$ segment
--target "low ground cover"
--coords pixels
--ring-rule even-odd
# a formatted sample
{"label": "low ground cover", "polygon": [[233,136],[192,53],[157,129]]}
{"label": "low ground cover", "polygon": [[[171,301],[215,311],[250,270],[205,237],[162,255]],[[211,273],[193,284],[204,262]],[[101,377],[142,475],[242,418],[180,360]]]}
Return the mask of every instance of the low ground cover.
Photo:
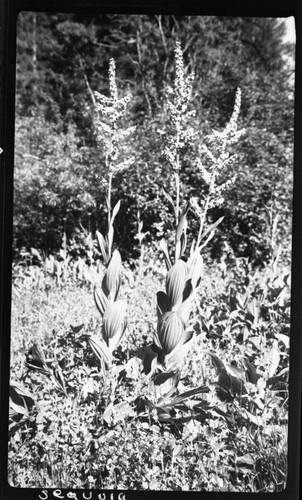
{"label": "low ground cover", "polygon": [[[287,464],[287,414],[289,350],[289,273],[284,269],[252,270],[244,260],[235,259],[232,268],[226,269],[224,261],[205,270],[188,327],[196,332],[196,339],[179,369],[179,383],[170,396],[165,385],[156,385],[143,371],[142,349],[151,342],[156,325],[156,291],[164,288],[164,263],[148,262],[142,274],[125,267],[122,288],[129,304],[127,332],[115,354],[115,360],[110,369],[102,369],[100,361],[89,347],[84,334],[100,329],[101,320],[93,299],[91,281],[74,279],[71,273],[61,284],[47,274],[47,280],[36,281],[37,273],[44,275],[41,269],[31,267],[19,273],[14,290],[12,309],[11,379],[13,404],[11,417],[9,463],[9,480],[12,485],[26,487],[96,488],[229,491],[279,491],[285,487]],[[40,355],[53,375],[41,371]],[[93,268],[87,267],[87,277],[93,275]]]}

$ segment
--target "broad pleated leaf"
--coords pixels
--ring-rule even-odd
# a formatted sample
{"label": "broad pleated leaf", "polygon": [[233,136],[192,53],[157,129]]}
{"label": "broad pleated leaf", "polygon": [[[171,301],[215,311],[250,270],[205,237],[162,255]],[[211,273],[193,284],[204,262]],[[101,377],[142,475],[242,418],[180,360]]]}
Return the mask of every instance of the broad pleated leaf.
{"label": "broad pleated leaf", "polygon": [[109,302],[103,290],[97,287],[95,287],[94,292],[94,297],[96,305],[99,311],[102,316],[104,315],[105,311],[109,305]]}
{"label": "broad pleated leaf", "polygon": [[112,355],[108,347],[103,340],[98,339],[96,336],[87,336],[87,341],[90,347],[96,356],[101,362],[103,361],[108,365],[106,366],[110,367],[112,363]]}
{"label": "broad pleated leaf", "polygon": [[180,304],[176,311],[181,318],[184,323],[185,325],[189,319],[189,318],[191,311],[191,306],[193,297],[192,293],[185,301]]}
{"label": "broad pleated leaf", "polygon": [[[114,346],[115,347],[120,340],[125,330],[125,318],[127,303],[125,300],[119,300],[109,305],[104,314],[102,328],[102,334],[105,341],[108,346]],[[112,338],[116,336],[115,341],[110,343],[110,339],[114,339]]]}
{"label": "broad pleated leaf", "polygon": [[99,246],[104,260],[104,263],[107,265],[109,258],[108,244],[102,234],[98,231],[96,231],[96,234]]}
{"label": "broad pleated leaf", "polygon": [[170,301],[172,308],[179,305],[182,300],[183,293],[186,283],[186,276],[187,274],[186,265],[183,260],[178,260],[171,268],[167,273],[166,282],[166,289],[167,295]]}
{"label": "broad pleated leaf", "polygon": [[196,288],[199,284],[200,282],[203,269],[203,261],[202,256],[201,256],[199,251],[198,250],[194,252],[194,253],[190,258],[187,264],[189,269],[188,276],[191,280],[193,288]]}
{"label": "broad pleated leaf", "polygon": [[180,220],[177,227],[175,237],[175,241],[176,243],[180,241],[181,236],[184,231],[186,231],[187,225],[186,217],[189,209],[189,202],[180,218]]}
{"label": "broad pleated leaf", "polygon": [[183,361],[183,359],[187,356],[189,351],[192,346],[193,342],[195,341],[195,337],[192,332],[184,332],[181,338],[180,337],[179,345],[175,345],[177,346],[166,356],[166,360],[167,366],[177,365],[178,364]]}
{"label": "broad pleated leaf", "polygon": [[120,276],[122,264],[121,257],[119,251],[115,250],[110,261],[104,277],[104,286],[103,288],[105,295],[107,291],[108,293],[107,297],[111,300],[115,300],[118,294],[121,279]]}
{"label": "broad pleated leaf", "polygon": [[164,313],[158,322],[158,327],[157,331],[159,340],[163,350],[166,355],[170,353],[177,346],[181,339],[184,332],[184,326],[183,322],[180,317],[175,311],[169,311],[171,312]]}
{"label": "broad pleated leaf", "polygon": [[119,344],[124,336],[127,326],[127,321],[125,318],[124,321],[123,321],[120,329],[116,335],[115,335],[111,338],[109,338],[109,348],[111,351],[112,352],[116,349]]}
{"label": "broad pleated leaf", "polygon": [[120,209],[121,203],[120,199],[116,204],[114,208],[113,208],[110,224],[112,225],[117,214]]}

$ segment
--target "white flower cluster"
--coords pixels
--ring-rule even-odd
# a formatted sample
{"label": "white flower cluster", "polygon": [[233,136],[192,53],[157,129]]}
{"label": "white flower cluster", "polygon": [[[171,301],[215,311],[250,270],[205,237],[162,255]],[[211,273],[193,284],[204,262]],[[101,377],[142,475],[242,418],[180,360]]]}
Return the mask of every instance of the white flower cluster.
{"label": "white flower cluster", "polygon": [[189,110],[192,92],[192,86],[194,78],[194,73],[186,76],[185,71],[181,47],[177,41],[175,51],[176,70],[175,75],[174,88],[168,86],[167,91],[168,96],[167,105],[169,116],[169,125],[170,131],[166,139],[167,143],[164,149],[164,154],[175,172],[179,172],[180,166],[179,156],[185,149],[188,145],[192,143],[195,136],[194,130],[190,123],[196,114],[195,110]]}
{"label": "white flower cluster", "polygon": [[197,197],[191,197],[190,200],[190,205],[193,210],[199,219],[201,219],[203,215],[204,205],[204,200],[201,200],[201,203],[199,203]]}
{"label": "white flower cluster", "polygon": [[211,135],[206,138],[211,146],[211,150],[205,143],[200,150],[205,156],[210,166],[205,167],[201,161],[197,160],[196,164],[206,185],[208,186],[208,192],[206,201],[202,201],[199,206],[196,198],[191,198],[190,202],[192,207],[198,218],[204,218],[203,211],[222,205],[224,201],[223,193],[235,182],[236,175],[226,181],[219,184],[217,182],[223,170],[227,170],[230,165],[234,160],[234,155],[230,155],[227,150],[227,147],[238,141],[239,138],[245,133],[244,129],[237,131],[238,125],[237,123],[239,115],[241,103],[241,90],[237,88],[233,112],[230,120],[222,131],[213,131]]}
{"label": "white flower cluster", "polygon": [[241,104],[241,89],[238,87],[235,98],[235,102],[233,112],[230,120],[222,131],[213,131],[211,135],[207,138],[211,143],[215,143],[219,140],[221,144],[221,148],[224,152],[227,146],[236,143],[239,139],[245,132],[245,129],[239,130],[238,132],[238,123],[237,123],[239,115]]}
{"label": "white flower cluster", "polygon": [[130,166],[134,161],[133,157],[127,159],[117,163],[120,153],[120,149],[121,143],[135,131],[135,127],[123,128],[121,122],[126,113],[127,107],[131,99],[130,93],[119,99],[116,83],[115,61],[111,58],[109,66],[109,97],[95,91],[96,107],[100,118],[96,121],[97,135],[97,139],[103,144],[106,164],[111,174],[116,173]]}

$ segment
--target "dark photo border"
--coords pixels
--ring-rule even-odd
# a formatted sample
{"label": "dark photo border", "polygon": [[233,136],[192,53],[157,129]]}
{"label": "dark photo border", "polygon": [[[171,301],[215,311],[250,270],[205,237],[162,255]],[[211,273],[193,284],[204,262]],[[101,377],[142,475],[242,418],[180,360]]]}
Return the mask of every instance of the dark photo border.
{"label": "dark photo border", "polygon": [[[137,1],[97,0],[0,0],[0,145],[3,150],[0,159],[1,212],[0,217],[1,233],[0,257],[1,271],[0,332],[1,376],[0,471],[0,500],[30,500],[62,498],[95,499],[103,493],[102,500],[130,500],[138,498],[164,498],[171,499],[177,494],[172,491],[130,491],[80,490],[32,489],[12,488],[7,481],[8,425],[10,338],[12,244],[13,178],[14,152],[15,82],[16,47],[16,28],[17,16],[20,11],[55,12],[69,13],[76,12],[91,14],[98,12],[120,14],[142,14],[146,13],[165,14],[277,17],[295,16],[296,28],[295,106],[294,155],[293,225],[292,258],[290,364],[289,388],[288,461],[288,477],[286,490],[270,495],[283,499],[294,500],[299,498],[301,438],[302,312],[302,92],[302,0],[269,0],[235,1],[207,0],[195,1],[159,0]],[[177,492],[179,498],[193,499],[201,497],[209,499],[248,497],[255,498],[255,493],[203,492]],[[257,499],[267,498],[269,493],[257,493]]]}

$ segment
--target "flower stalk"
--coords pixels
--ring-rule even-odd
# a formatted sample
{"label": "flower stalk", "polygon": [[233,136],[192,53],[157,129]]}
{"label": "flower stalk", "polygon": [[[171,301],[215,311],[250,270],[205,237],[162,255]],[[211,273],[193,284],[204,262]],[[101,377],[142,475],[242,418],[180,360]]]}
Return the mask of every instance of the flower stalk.
{"label": "flower stalk", "polygon": [[96,123],[97,138],[103,148],[107,178],[102,180],[107,190],[106,200],[107,204],[107,232],[105,236],[97,230],[96,235],[106,268],[100,285],[96,286],[94,290],[94,300],[102,318],[102,338],[98,340],[94,338],[90,345],[98,356],[109,368],[112,352],[117,348],[123,337],[126,329],[126,314],[127,302],[118,298],[121,280],[122,264],[120,253],[116,248],[113,252],[114,230],[114,220],[120,208],[120,200],[112,209],[112,187],[114,175],[128,168],[133,162],[133,157],[125,158],[123,146],[123,141],[131,135],[136,127],[123,128],[123,121],[131,98],[130,93],[119,99],[116,81],[116,73],[115,60],[111,59],[109,65],[109,98],[95,91],[95,103],[98,119]]}
{"label": "flower stalk", "polygon": [[[192,143],[195,136],[191,123],[195,113],[189,109],[191,104],[192,87],[194,75],[186,76],[180,43],[176,42],[175,52],[176,74],[173,88],[168,87],[167,91],[168,97],[167,107],[169,115],[164,153],[174,175],[175,189],[175,195],[174,202],[171,195],[163,188],[163,193],[173,209],[175,221],[174,264],[171,260],[168,244],[163,238],[161,245],[167,267],[166,284],[166,292],[161,291],[157,293],[157,330],[154,336],[154,345],[147,348],[144,360],[145,373],[154,373],[156,384],[160,384],[159,376],[156,372],[159,363],[161,367],[160,381],[173,379],[173,370],[177,371],[179,365],[187,354],[194,339],[194,333],[187,328],[190,315],[192,300],[201,280],[203,264],[201,253],[202,248],[208,243],[213,236],[217,227],[223,218],[218,219],[214,224],[206,226],[207,217],[210,209],[223,203],[224,199],[223,192],[234,182],[234,178],[218,184],[219,177],[230,163],[231,159],[227,151],[228,146],[232,144],[242,135],[243,131],[237,131],[237,122],[239,114],[241,99],[240,89],[237,90],[234,109],[231,119],[222,132],[215,132],[207,138],[210,148],[205,143],[202,148],[202,152],[206,157],[208,165],[204,167],[200,160],[196,161],[204,182],[207,186],[208,191],[205,199],[200,202],[193,196],[180,215],[181,197],[181,186],[180,173],[184,154]],[[190,208],[199,218],[199,229],[196,243],[193,241],[189,258],[185,259],[185,253],[187,242],[187,215]]]}

